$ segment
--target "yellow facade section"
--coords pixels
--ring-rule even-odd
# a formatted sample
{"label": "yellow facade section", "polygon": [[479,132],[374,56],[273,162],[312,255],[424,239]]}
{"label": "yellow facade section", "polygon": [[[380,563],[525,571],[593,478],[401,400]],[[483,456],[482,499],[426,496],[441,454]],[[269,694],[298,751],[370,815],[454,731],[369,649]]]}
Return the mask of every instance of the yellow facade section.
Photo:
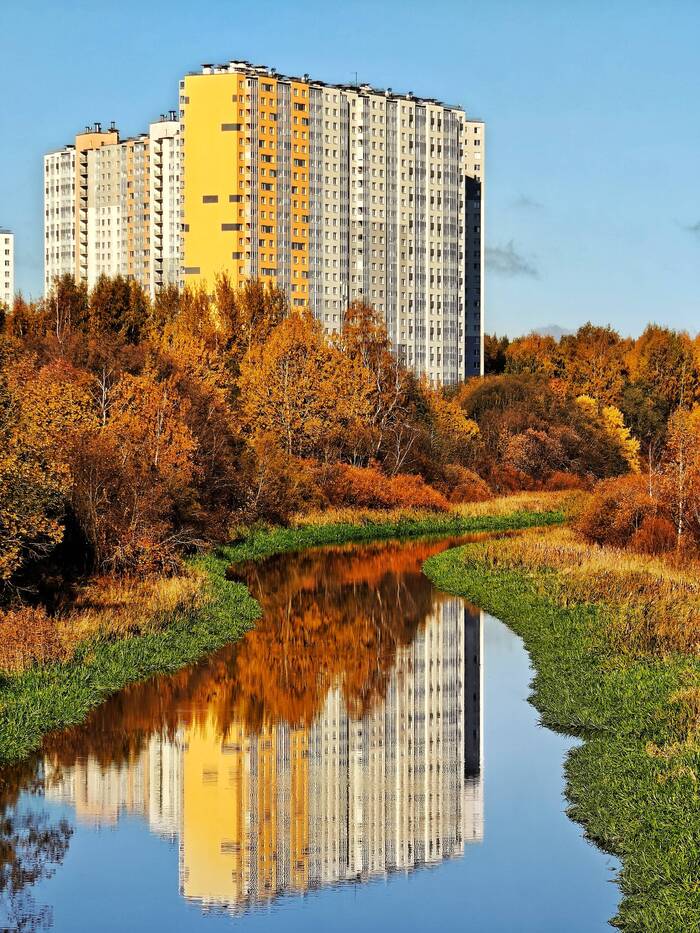
{"label": "yellow facade section", "polygon": [[210,288],[219,273],[228,272],[237,286],[249,273],[250,238],[249,209],[250,187],[250,135],[245,130],[250,118],[250,95],[245,76],[235,73],[186,76],[181,94],[181,108],[184,112],[182,145],[183,197],[183,264],[185,285],[205,283]]}
{"label": "yellow facade section", "polygon": [[[288,157],[279,133],[278,79],[272,76],[249,77],[244,71],[187,75],[181,89],[181,108],[183,112],[182,161],[183,179],[183,276],[185,285],[205,284],[210,289],[217,274],[227,272],[236,286],[255,274],[264,281],[277,282],[283,263],[277,233],[280,216],[279,176],[282,158],[288,158],[290,237],[290,300],[293,305],[306,305],[309,299],[310,145],[310,83],[296,80],[290,82],[290,133]],[[257,254],[257,270],[251,258]]]}
{"label": "yellow facade section", "polygon": [[[188,898],[208,903],[235,905],[274,897],[286,884],[278,872],[279,856],[290,860],[290,887],[299,891],[307,890],[309,882],[309,812],[308,729],[290,729],[289,766],[284,768],[290,782],[288,787],[281,787],[279,769],[279,728],[273,724],[263,726],[258,734],[250,733],[242,722],[234,722],[223,737],[213,712],[209,710],[206,720],[189,725],[184,736],[181,856],[182,862],[182,893]],[[279,823],[279,810],[286,798],[289,808],[289,829]],[[252,770],[252,755],[256,757],[255,776]]]}

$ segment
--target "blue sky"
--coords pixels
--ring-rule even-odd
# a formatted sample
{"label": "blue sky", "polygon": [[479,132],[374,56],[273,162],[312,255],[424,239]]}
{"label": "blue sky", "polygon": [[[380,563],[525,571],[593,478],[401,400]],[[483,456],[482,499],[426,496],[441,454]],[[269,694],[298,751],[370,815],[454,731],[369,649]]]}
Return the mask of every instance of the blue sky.
{"label": "blue sky", "polygon": [[0,223],[16,232],[17,287],[36,297],[42,289],[42,153],[65,144],[86,122],[115,120],[125,135],[141,131],[164,110],[176,107],[179,77],[204,62],[244,58],[293,74],[307,73],[332,82],[358,80],[456,102],[487,122],[487,330],[515,334],[550,323],[572,328],[590,319],[636,335],[650,319],[694,332],[700,329],[700,8],[698,0],[607,0],[534,0],[530,2],[433,0],[349,0],[345,3],[314,0],[207,0],[203,2],[44,0],[1,0],[0,31],[4,37],[0,63]]}

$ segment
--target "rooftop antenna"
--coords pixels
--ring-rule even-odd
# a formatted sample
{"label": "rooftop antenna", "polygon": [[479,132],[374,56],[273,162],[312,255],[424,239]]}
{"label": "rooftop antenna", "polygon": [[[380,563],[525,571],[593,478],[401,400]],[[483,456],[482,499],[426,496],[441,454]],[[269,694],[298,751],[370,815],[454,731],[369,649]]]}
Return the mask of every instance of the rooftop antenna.
{"label": "rooftop antenna", "polygon": [[358,73],[356,70],[354,73],[354,86],[357,87],[359,86],[358,81]]}

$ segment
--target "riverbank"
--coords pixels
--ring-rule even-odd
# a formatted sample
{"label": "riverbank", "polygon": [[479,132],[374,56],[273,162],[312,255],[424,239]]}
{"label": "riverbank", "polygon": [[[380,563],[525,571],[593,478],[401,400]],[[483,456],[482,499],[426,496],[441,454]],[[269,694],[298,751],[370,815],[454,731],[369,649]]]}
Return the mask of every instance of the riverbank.
{"label": "riverbank", "polygon": [[[527,508],[527,501],[521,499],[510,513],[495,502],[491,512],[482,508],[477,514],[387,513],[357,515],[356,523],[320,522],[289,528],[250,529],[238,542],[191,560],[191,567],[202,579],[202,597],[190,602],[167,618],[137,618],[128,626],[121,615],[108,629],[89,636],[72,648],[68,660],[45,664],[35,663],[28,669],[14,674],[4,673],[0,682],[0,763],[23,758],[40,745],[43,734],[81,722],[92,708],[126,685],[156,674],[172,672],[240,637],[259,617],[260,608],[242,584],[227,581],[225,575],[228,565],[310,547],[386,538],[407,538],[422,535],[500,531],[561,523],[565,517],[560,496],[537,501],[553,507],[538,511]],[[78,615],[74,625],[82,625]]]}
{"label": "riverbank", "polygon": [[309,517],[292,526],[254,529],[248,531],[237,541],[217,550],[216,556],[233,563],[263,559],[269,556],[321,546],[393,538],[408,538],[427,535],[441,535],[498,532],[561,524],[566,520],[568,498],[560,494],[538,495],[536,499],[521,496],[509,511],[506,498],[476,505],[456,508],[451,513],[432,513],[409,511],[368,512],[348,510],[340,514],[341,520],[336,520],[338,513],[321,513]]}
{"label": "riverbank", "polygon": [[[623,866],[619,882],[624,897],[614,924],[631,931],[686,931],[700,928],[700,661],[691,637],[697,638],[700,588],[693,570],[666,566],[657,559],[627,556],[612,550],[581,545],[567,529],[545,533],[532,532],[514,539],[473,543],[429,558],[423,570],[438,588],[465,597],[508,624],[523,638],[535,670],[532,699],[546,726],[582,738],[583,744],[572,752],[565,764],[569,813],[601,847],[621,857]],[[665,629],[656,631],[665,618]]]}

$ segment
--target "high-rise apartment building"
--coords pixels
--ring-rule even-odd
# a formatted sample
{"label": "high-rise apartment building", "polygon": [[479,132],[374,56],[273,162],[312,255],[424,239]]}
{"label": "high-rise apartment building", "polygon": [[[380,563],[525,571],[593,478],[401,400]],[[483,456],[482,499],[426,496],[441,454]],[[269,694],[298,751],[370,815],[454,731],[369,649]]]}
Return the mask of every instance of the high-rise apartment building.
{"label": "high-rise apartment building", "polygon": [[45,156],[45,287],[47,294],[56,277],[68,271],[91,286],[101,274],[129,276],[155,293],[165,283],[212,286],[217,275],[226,272],[235,286],[252,277],[275,283],[286,292],[292,307],[309,307],[329,333],[340,331],[347,304],[358,299],[373,305],[384,318],[395,353],[404,364],[435,383],[450,384],[483,371],[484,123],[468,118],[463,109],[434,100],[360,85],[330,85],[308,77],[285,77],[268,68],[234,60],[226,65],[209,65],[180,81],[180,110],[151,125],[149,133],[122,141],[116,128],[87,127],[73,145]]}
{"label": "high-rise apartment building", "polygon": [[92,288],[100,275],[122,275],[140,283],[153,295],[164,284],[177,284],[179,276],[179,188],[179,124],[173,112],[150,125],[149,133],[121,140],[114,124],[106,130],[98,123],[77,135],[73,144],[44,157],[45,200],[45,293],[49,292],[56,277],[68,272]]}
{"label": "high-rise apartment building", "polygon": [[283,77],[272,69],[234,60],[227,65],[209,65],[179,82],[182,143],[182,285],[207,282],[225,270],[236,284],[252,276],[276,283],[287,292],[292,306],[308,306],[329,332],[339,331],[347,303],[359,298],[375,306],[385,319],[397,355],[408,367],[446,385],[482,371],[484,125],[460,109],[433,100],[361,86],[330,85],[308,78]]}
{"label": "high-rise apartment building", "polygon": [[14,234],[9,230],[4,228],[0,228],[0,306],[4,305],[11,306],[14,299]]}

